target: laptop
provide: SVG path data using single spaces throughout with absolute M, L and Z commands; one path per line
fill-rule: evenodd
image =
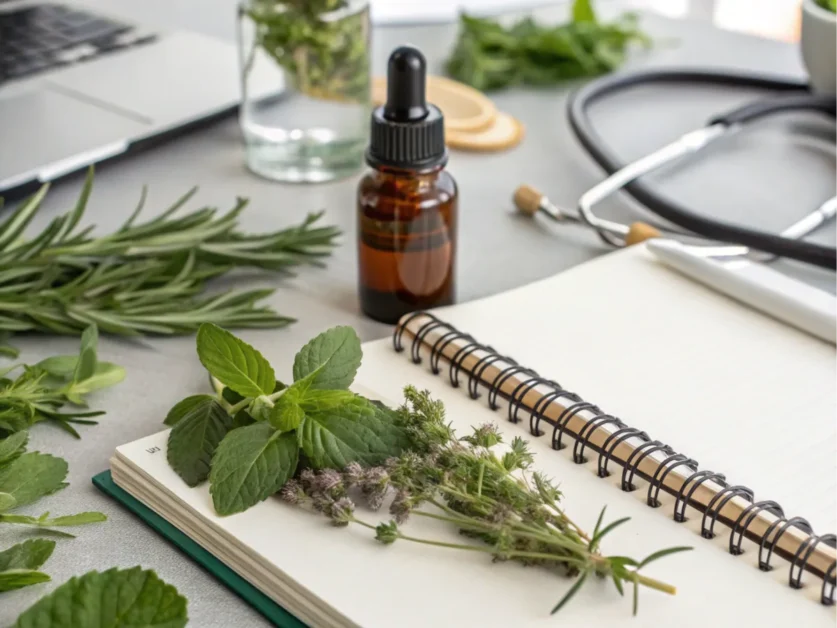
M 89 5 L 25 0 L 0 0 L 0 195 L 10 199 L 30 193 L 40 185 L 109 158 L 115 157 L 234 110 L 239 101 L 238 58 L 234 45 L 191 32 L 150 29 Z

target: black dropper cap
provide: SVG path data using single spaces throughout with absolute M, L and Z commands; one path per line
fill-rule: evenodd
M 372 112 L 370 145 L 366 155 L 367 162 L 372 166 L 388 166 L 410 170 L 425 170 L 445 165 L 447 158 L 444 135 L 444 121 L 441 111 L 433 105 L 426 102 L 425 92 L 426 82 L 426 61 L 421 52 L 414 47 L 403 46 L 393 50 L 388 63 L 387 90 L 387 102 Z

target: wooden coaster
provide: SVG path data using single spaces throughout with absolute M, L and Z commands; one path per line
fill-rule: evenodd
M 446 132 L 471 132 L 484 130 L 491 126 L 497 114 L 496 107 L 484 94 L 466 85 L 441 76 L 428 76 L 427 80 L 426 95 L 427 101 L 439 107 L 445 118 L 445 126 Z M 382 77 L 373 78 L 372 97 L 373 102 L 376 106 L 384 104 L 386 100 L 386 79 Z
M 515 146 L 523 139 L 525 132 L 523 124 L 509 114 L 499 112 L 492 125 L 484 130 L 475 132 L 453 132 L 446 130 L 446 142 L 448 146 L 459 149 L 486 152 L 504 150 Z

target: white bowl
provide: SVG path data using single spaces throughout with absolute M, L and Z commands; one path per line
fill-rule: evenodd
M 811 85 L 815 91 L 830 93 L 837 91 L 837 14 L 818 5 L 815 0 L 803 0 L 802 9 L 801 36 L 801 46 L 802 56 L 810 78 Z

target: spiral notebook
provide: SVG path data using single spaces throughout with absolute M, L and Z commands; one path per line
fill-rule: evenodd
M 448 419 L 462 435 L 473 425 L 494 421 L 507 439 L 526 436 L 536 456 L 536 467 L 560 483 L 566 510 L 590 529 L 605 504 L 609 518 L 632 517 L 605 540 L 605 553 L 641 557 L 666 546 L 692 545 L 694 550 L 649 565 L 647 574 L 678 586 L 676 597 L 642 590 L 638 618 L 631 619 L 629 602 L 604 581 L 588 583 L 557 618 L 548 612 L 573 583 L 548 571 L 509 563 L 493 564 L 482 555 L 398 542 L 388 547 L 375 543 L 365 528 L 331 528 L 324 519 L 271 499 L 240 515 L 216 517 L 206 486 L 190 489 L 168 468 L 165 458 L 166 431 L 118 448 L 110 466 L 115 483 L 211 554 L 261 593 L 309 626 L 417 627 L 422 626 L 610 626 L 622 621 L 641 626 L 767 625 L 834 626 L 837 439 L 834 347 L 733 302 L 660 266 L 642 247 L 633 247 L 511 292 L 402 319 L 392 339 L 365 344 L 356 390 L 396 404 L 406 382 L 427 390 L 446 404 Z M 462 538 L 439 522 L 418 518 L 410 523 L 412 534 L 457 542 Z M 387 520 L 384 512 L 367 519 Z

